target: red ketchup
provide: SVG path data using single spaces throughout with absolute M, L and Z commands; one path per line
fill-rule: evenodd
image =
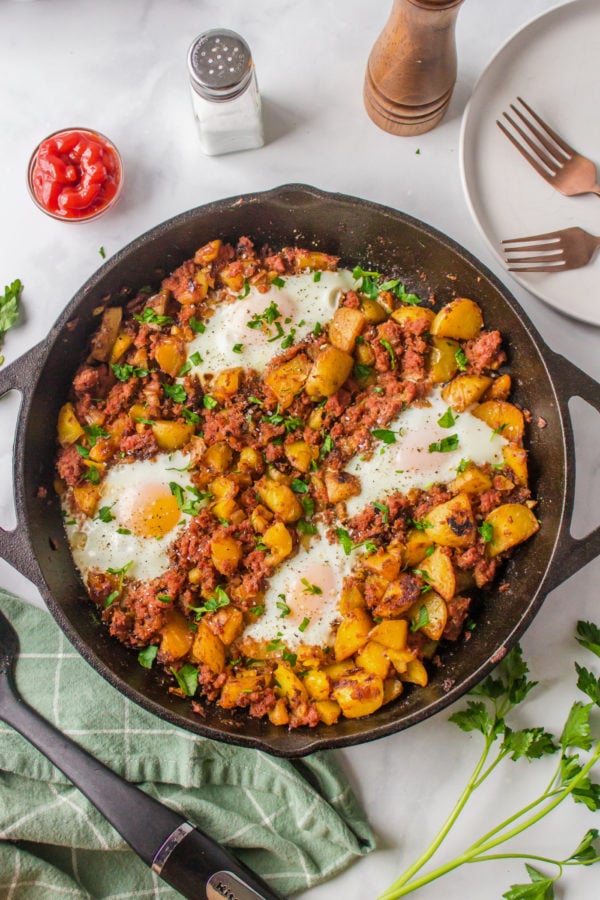
M 95 217 L 102 213 L 116 201 L 122 185 L 122 168 L 119 154 L 115 146 L 101 134 L 85 129 L 68 129 L 53 134 L 43 141 L 36 150 L 30 163 L 29 178 L 30 188 L 37 204 L 51 216 L 65 220 L 81 220 Z

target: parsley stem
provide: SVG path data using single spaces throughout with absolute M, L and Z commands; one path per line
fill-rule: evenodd
M 394 900 L 413 892 L 437 879 L 465 863 L 483 861 L 487 852 L 491 850 L 530 828 L 563 802 L 589 773 L 600 757 L 600 741 L 596 746 L 589 760 L 562 790 L 542 794 L 538 799 L 504 821 L 465 851 L 453 859 L 417 879 L 410 881 L 412 877 L 433 854 L 464 806 L 474 789 L 474 785 L 486 759 L 491 745 L 490 739 L 486 737 L 486 746 L 474 772 L 466 788 L 443 827 L 428 849 L 396 882 L 380 896 L 377 900 Z M 505 829 L 546 800 L 550 800 L 543 808 L 526 820 L 505 833 Z M 520 858 L 522 854 L 506 854 L 505 858 Z

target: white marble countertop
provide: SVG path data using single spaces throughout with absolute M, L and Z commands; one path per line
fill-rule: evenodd
M 548 344 L 600 380 L 600 331 L 562 316 L 514 283 L 494 258 L 469 215 L 460 182 L 458 149 L 461 116 L 477 78 L 498 47 L 528 19 L 557 5 L 556 0 L 467 0 L 458 15 L 457 32 L 459 74 L 448 116 L 434 131 L 417 138 L 393 138 L 374 127 L 362 105 L 362 85 L 368 53 L 387 17 L 391 3 L 370 4 L 360 0 L 262 0 L 195 0 L 29 0 L 1 0 L 0 111 L 1 208 L 0 213 L 0 280 L 4 285 L 18 276 L 24 283 L 22 323 L 5 337 L 3 351 L 7 364 L 43 338 L 68 300 L 101 263 L 100 246 L 109 256 L 146 229 L 183 210 L 220 198 L 296 181 L 362 197 L 400 209 L 437 227 L 474 253 L 509 286 Z M 463 785 L 478 754 L 477 739 L 459 732 L 443 714 L 406 732 L 342 752 L 345 763 L 379 838 L 379 849 L 334 880 L 303 895 L 318 900 L 374 900 L 422 849 Z M 259 150 L 208 159 L 200 153 L 190 106 L 185 63 L 187 47 L 195 35 L 218 24 L 242 32 L 253 50 L 264 104 L 267 144 Z M 76 228 L 47 219 L 29 201 L 24 180 L 28 158 L 37 141 L 55 129 L 86 124 L 111 136 L 123 153 L 127 175 L 125 193 L 115 211 L 98 221 Z M 600 563 L 596 560 L 551 593 L 522 642 L 532 671 L 542 685 L 527 707 L 527 722 L 559 731 L 575 694 L 572 663 L 576 653 L 572 636 L 576 619 L 600 620 L 597 587 Z M 512 810 L 534 782 L 544 784 L 545 766 L 507 763 L 447 844 L 455 853 L 486 829 L 490 815 Z M 499 898 L 512 882 L 526 881 L 523 863 L 503 860 L 461 870 L 418 893 L 424 899 Z M 598 490 L 598 421 L 589 410 L 576 420 L 579 486 L 574 529 L 579 536 L 598 523 L 593 503 L 584 503 Z M 514 846 L 548 855 L 567 855 L 587 829 L 598 824 L 582 805 L 569 804 Z M 7 395 L 0 405 L 0 464 L 9 473 L 18 397 Z M 595 870 L 572 870 L 564 876 L 566 898 L 581 900 L 598 896 Z M 0 585 L 40 604 L 38 591 L 4 562 L 0 562 Z M 0 500 L 0 523 L 12 526 L 10 479 L 4 478 Z

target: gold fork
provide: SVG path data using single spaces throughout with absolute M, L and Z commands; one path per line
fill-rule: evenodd
M 496 120 L 496 124 L 541 177 L 564 195 L 570 196 L 587 193 L 593 193 L 600 196 L 600 186 L 597 182 L 597 173 L 594 163 L 574 150 L 549 126 L 539 116 L 521 97 L 516 98 L 530 117 L 513 104 L 509 107 L 528 131 L 526 131 L 508 112 L 503 112 L 503 116 L 514 131 L 510 131 L 502 121 Z
M 519 238 L 503 240 L 502 245 L 512 245 L 504 249 L 506 260 L 510 271 L 521 272 L 559 272 L 582 267 L 590 261 L 600 246 L 600 238 L 593 235 L 578 227 L 573 227 L 562 230 Z

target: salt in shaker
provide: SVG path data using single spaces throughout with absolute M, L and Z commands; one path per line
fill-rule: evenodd
M 264 144 L 260 97 L 251 52 L 245 40 L 235 32 L 224 29 L 213 29 L 202 34 L 193 41 L 188 53 L 188 61 L 193 107 L 199 133 L 201 148 L 206 155 L 216 155 L 259 147 Z

